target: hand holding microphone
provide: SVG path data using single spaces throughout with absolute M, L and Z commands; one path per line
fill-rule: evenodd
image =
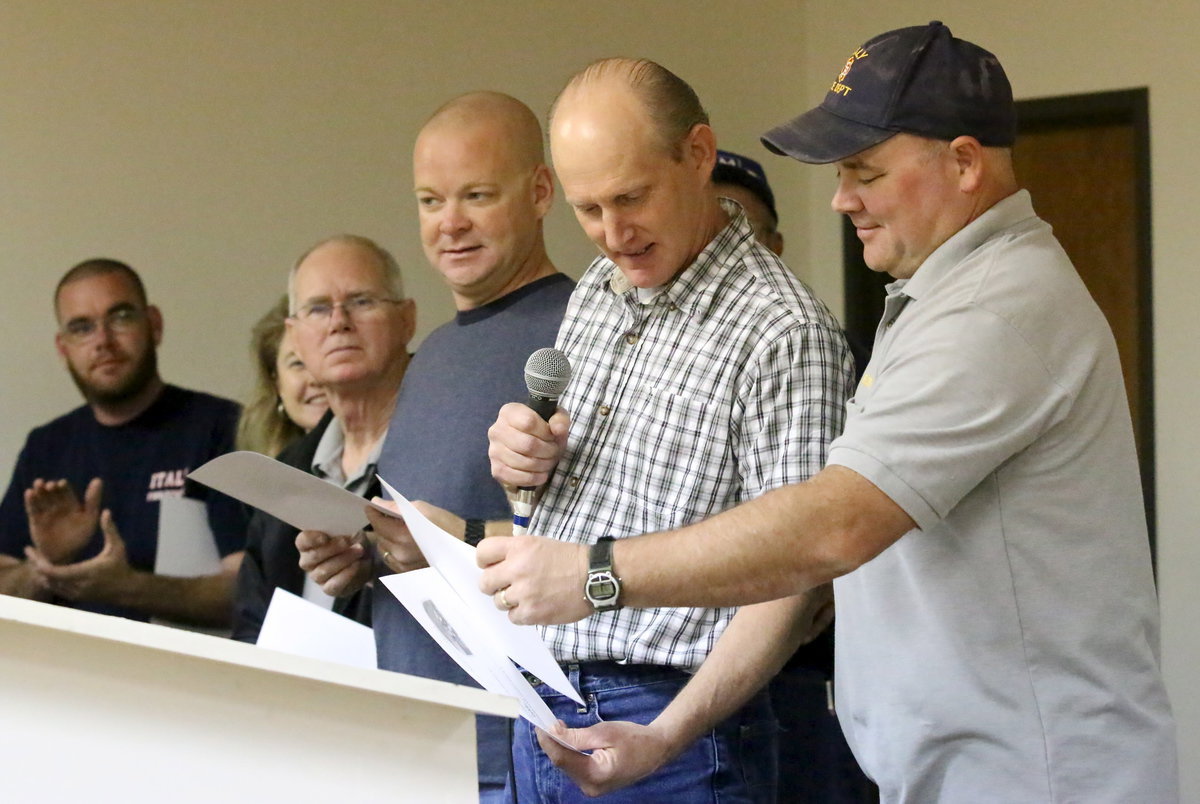
M 526 363 L 525 377 L 529 395 L 526 404 L 513 403 L 503 407 L 496 421 L 489 430 L 489 454 L 494 478 L 508 486 L 518 488 L 514 506 L 514 532 L 523 534 L 540 486 L 545 483 L 556 464 L 565 442 L 568 422 L 564 413 L 555 414 L 558 400 L 570 379 L 571 369 L 566 356 L 558 350 L 548 348 L 535 351 Z
M 569 382 L 571 375 L 571 366 L 565 354 L 555 348 L 543 348 L 532 353 L 525 365 L 525 380 L 528 393 L 527 405 L 545 421 L 549 421 L 557 409 L 557 402 Z M 538 486 L 520 486 L 514 502 L 513 534 L 523 534 L 527 532 L 537 494 Z

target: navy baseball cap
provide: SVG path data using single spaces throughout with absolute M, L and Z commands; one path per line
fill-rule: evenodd
M 716 184 L 731 184 L 741 186 L 748 190 L 761 200 L 767 208 L 775 222 L 778 223 L 778 219 L 773 192 L 770 187 L 763 169 L 760 163 L 747 157 L 718 149 L 716 163 L 712 172 L 712 181 Z
M 944 141 L 970 135 L 989 147 L 1011 147 L 1016 137 L 1016 117 L 1011 88 L 1000 62 L 993 54 L 971 43 L 953 37 L 949 29 L 937 20 L 924 26 L 902 28 L 878 35 L 856 50 L 845 63 L 821 105 L 764 134 L 761 140 L 769 150 L 807 163 L 820 164 L 837 161 L 879 144 L 900 131 Z

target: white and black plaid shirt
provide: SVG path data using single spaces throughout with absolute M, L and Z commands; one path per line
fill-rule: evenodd
M 687 525 L 782 485 L 803 480 L 823 468 L 829 442 L 840 433 L 853 376 L 851 357 L 835 318 L 772 252 L 758 244 L 739 206 L 723 200 L 732 220 L 685 270 L 649 304 L 643 304 L 613 262 L 602 256 L 592 263 L 572 295 L 557 343 L 573 366 L 573 378 L 559 404 L 573 417 L 567 447 L 531 522 L 531 532 L 570 542 L 591 543 L 604 534 L 620 538 Z M 544 635 L 559 662 L 608 660 L 695 670 L 707 656 L 736 609 L 657 608 L 598 613 L 576 624 L 544 628 Z

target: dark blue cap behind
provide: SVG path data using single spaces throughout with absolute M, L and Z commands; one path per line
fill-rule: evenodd
M 778 222 L 773 192 L 770 187 L 763 168 L 759 162 L 736 153 L 718 150 L 716 162 L 712 174 L 713 184 L 731 184 L 743 187 L 751 192 L 763 202 L 773 219 Z

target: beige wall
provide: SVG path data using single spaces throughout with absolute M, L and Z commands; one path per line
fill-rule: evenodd
M 477 88 L 503 89 L 526 101 L 541 117 L 568 75 L 595 57 L 620 54 L 646 55 L 667 64 L 692 81 L 733 146 L 757 148 L 756 133 L 772 123 L 778 111 L 769 96 L 746 91 L 762 87 L 755 64 L 739 55 L 771 39 L 772 21 L 748 19 L 731 29 L 721 3 L 666 3 L 671 13 L 648 12 L 644 2 L 610 2 L 602 10 L 556 2 L 494 3 L 282 0 L 0 0 L 0 188 L 0 265 L 8 278 L 0 369 L 10 380 L 0 388 L 0 467 L 10 466 L 28 429 L 79 401 L 52 348 L 51 290 L 66 268 L 85 257 L 104 255 L 126 260 L 139 269 L 167 321 L 161 364 L 168 380 L 240 398 L 250 385 L 246 340 L 250 325 L 284 288 L 283 276 L 295 256 L 319 237 L 345 230 L 372 236 L 397 253 L 419 307 L 419 338 L 453 314 L 448 294 L 426 263 L 417 241 L 410 161 L 411 140 L 423 119 L 451 95 Z M 595 253 L 561 201 L 552 213 L 547 240 L 560 267 L 577 276 Z M 754 51 L 794 72 L 801 56 L 793 41 L 778 40 Z
M 49 295 L 60 273 L 80 258 L 103 254 L 127 260 L 140 269 L 168 321 L 161 365 L 170 381 L 240 397 L 251 380 L 244 346 L 249 325 L 282 289 L 282 275 L 291 259 L 313 240 L 339 230 L 374 236 L 398 254 L 420 308 L 421 336 L 452 314 L 447 294 L 425 265 L 417 241 L 408 152 L 420 120 L 452 93 L 492 87 L 516 94 L 541 114 L 569 73 L 595 56 L 625 54 L 654 57 L 691 81 L 711 111 L 722 145 L 760 156 L 776 185 L 791 264 L 835 309 L 842 305 L 837 221 L 827 208 L 833 173 L 765 155 L 756 134 L 819 100 L 824 86 L 855 46 L 879 30 L 942 18 L 960 35 L 979 41 L 1002 57 L 1020 98 L 1146 86 L 1151 87 L 1161 569 L 1165 666 L 1180 722 L 1183 756 L 1200 756 L 1200 646 L 1192 620 L 1199 607 L 1200 497 L 1191 490 L 1200 438 L 1187 419 L 1200 382 L 1189 347 L 1200 341 L 1194 308 L 1200 286 L 1192 261 L 1200 231 L 1189 219 L 1200 206 L 1197 162 L 1191 144 L 1200 125 L 1200 58 L 1185 38 L 1200 25 L 1200 5 L 1178 3 L 1106 8 L 1069 0 L 961 3 L 767 0 L 748 2 L 613 0 L 598 5 L 557 1 L 428 3 L 411 0 L 0 0 L 0 269 L 6 279 L 0 361 L 0 474 L 5 474 L 28 429 L 78 402 L 53 354 Z M 548 241 L 560 265 L 577 275 L 592 252 L 561 203 L 549 224 Z M 1185 770 L 1186 801 L 1200 801 L 1200 771 Z

